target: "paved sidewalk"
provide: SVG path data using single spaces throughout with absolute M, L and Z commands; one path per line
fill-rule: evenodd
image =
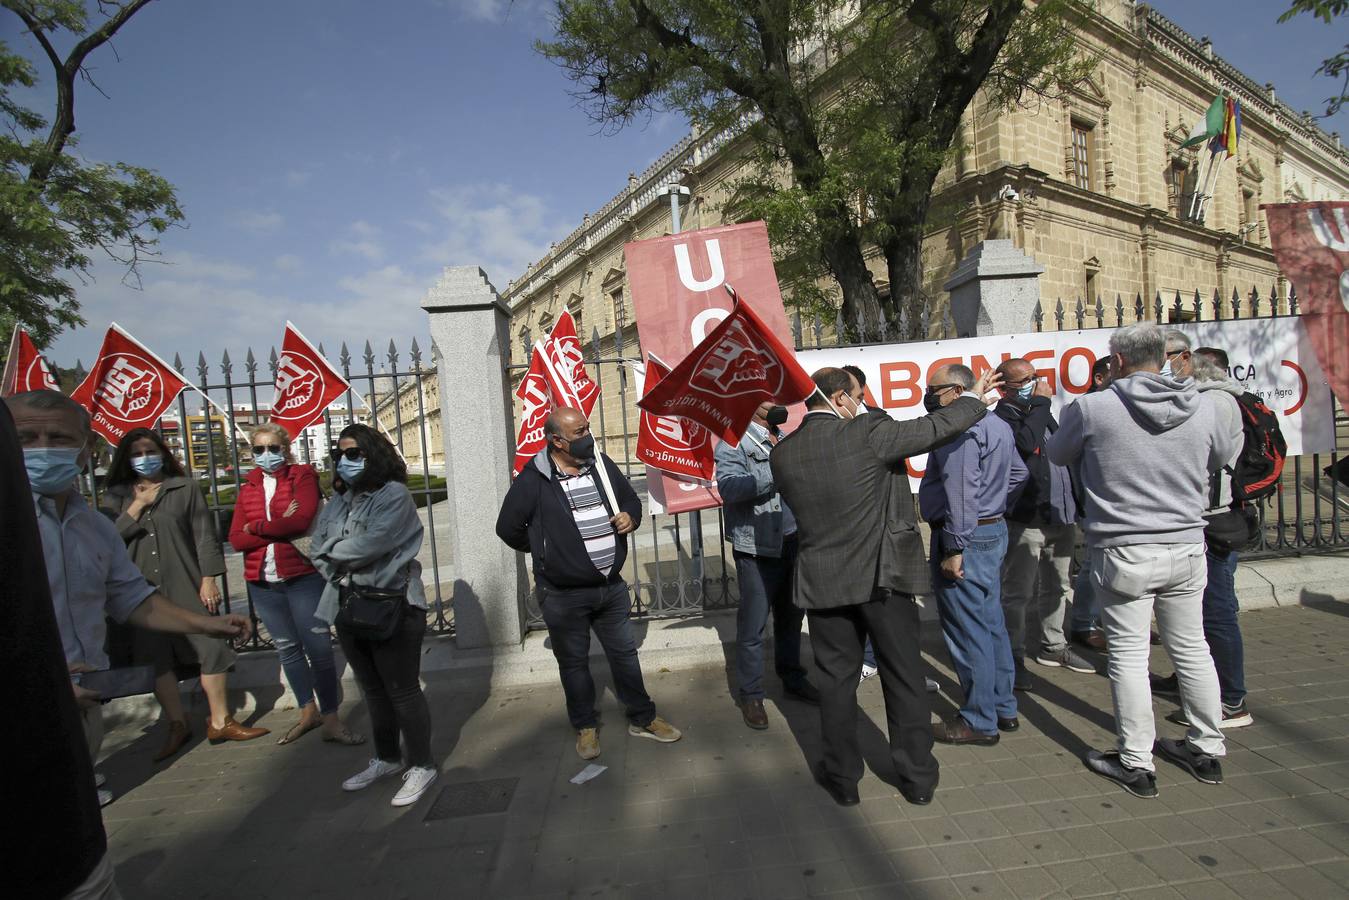
M 1083 769 L 1084 749 L 1112 744 L 1108 679 L 1032 665 L 1039 691 L 1022 699 L 1022 729 L 992 748 L 938 748 L 942 783 L 930 807 L 911 807 L 870 770 L 863 781 L 861 806 L 838 809 L 810 779 L 808 763 L 819 754 L 818 712 L 771 689 L 769 731 L 753 733 L 742 724 L 721 665 L 677 671 L 647 669 L 648 685 L 662 713 L 685 730 L 685 740 L 669 746 L 628 737 L 616 701 L 604 690 L 603 774 L 581 787 L 567 781 L 585 766 L 575 755 L 557 682 L 490 690 L 488 673 L 438 672 L 428 678 L 442 778 L 420 805 L 401 811 L 388 806 L 397 781 L 345 795 L 339 781 L 363 767 L 370 750 L 323 744 L 317 731 L 293 746 L 277 747 L 272 739 L 215 747 L 199 742 L 166 766 L 148 762 L 163 733 L 123 728 L 111 733 L 102 770 L 120 798 L 104 812 L 120 885 L 129 898 L 200 898 L 665 897 L 1065 897 L 1337 897 L 1349 888 L 1349 603 L 1262 611 L 1243 614 L 1253 727 L 1230 731 L 1225 785 L 1206 787 L 1164 761 L 1158 767 L 1159 800 L 1139 801 Z M 870 682 L 861 688 L 865 753 L 883 777 L 888 770 L 880 686 Z M 933 712 L 947 714 L 954 685 L 944 651 L 927 644 L 943 692 Z M 296 718 L 294 710 L 263 714 L 260 722 L 279 734 Z M 1175 705 L 1158 702 L 1159 734 L 1179 736 L 1183 729 L 1161 720 Z M 356 698 L 347 706 L 354 728 L 366 725 Z M 1157 670 L 1171 668 L 1155 647 Z

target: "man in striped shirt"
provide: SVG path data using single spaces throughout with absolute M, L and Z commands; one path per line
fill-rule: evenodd
M 616 694 L 626 709 L 630 735 L 668 743 L 679 740 L 681 732 L 656 715 L 655 706 L 646 692 L 630 623 L 629 588 L 620 574 L 628 552 L 627 536 L 638 528 L 642 512 L 640 500 L 613 461 L 596 450 L 587 419 L 580 411 L 564 407 L 553 410 L 544 427 L 548 443 L 521 472 L 506 495 L 496 526 L 498 537 L 517 550 L 531 553 L 539 604 L 559 666 L 570 722 L 577 732 L 577 753 L 585 760 L 600 755 L 594 683 L 589 668 L 590 633 L 593 628 L 608 659 Z

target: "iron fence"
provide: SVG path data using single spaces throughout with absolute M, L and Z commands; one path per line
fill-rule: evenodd
M 343 426 L 362 421 L 382 430 L 408 462 L 410 491 L 421 512 L 425 530 L 420 556 L 431 608 L 428 623 L 434 632 L 453 635 L 452 578 L 448 572 L 450 527 L 443 520 L 446 491 L 440 454 L 436 350 L 426 365 L 421 348 L 414 337 L 405 361 L 392 340 L 378 357 L 367 340 L 359 360 L 354 360 L 344 342 L 338 356 L 338 368 L 351 388 L 291 444 L 297 462 L 315 466 L 325 493 L 330 490 L 332 462 L 329 454 Z M 228 542 L 228 531 L 241 483 L 252 467 L 251 448 L 244 438 L 252 427 L 267 420 L 279 357 L 274 347 L 263 365 L 249 348 L 240 372 L 227 350 L 215 368 L 199 352 L 193 377 L 176 354 L 173 367 L 201 392 L 183 391 L 174 405 L 154 426 L 204 491 L 226 562 L 221 588 L 226 612 L 246 609 L 254 624 L 254 634 L 240 649 L 260 649 L 272 646 L 256 615 L 243 578 L 243 555 L 235 552 Z M 96 465 L 87 488 L 96 506 L 102 489 L 103 474 Z M 436 439 L 432 441 L 427 422 L 436 422 Z M 208 395 L 216 405 L 208 404 L 202 395 Z

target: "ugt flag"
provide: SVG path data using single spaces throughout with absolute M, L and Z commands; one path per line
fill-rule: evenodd
M 815 390 L 814 382 L 796 361 L 793 352 L 779 340 L 746 303 L 727 285 L 733 299 L 732 311 L 677 367 L 638 402 L 640 408 L 658 416 L 679 416 L 704 426 L 720 439 L 737 445 L 761 403 L 769 401 L 787 405 L 801 402 Z
M 513 467 L 514 474 L 518 475 L 536 454 L 547 445 L 544 429 L 546 420 L 552 409 L 547 374 L 541 350 L 537 345 L 532 352 L 530 366 L 515 393 L 522 402 L 521 424 L 519 429 Z
M 276 375 L 275 392 L 270 415 L 271 422 L 284 427 L 292 441 L 307 427 L 322 417 L 326 409 L 344 393 L 350 389 L 350 385 L 289 320 L 286 324 Z
M 1349 202 L 1317 202 L 1261 205 L 1267 216 L 1271 240 L 1279 267 L 1296 288 L 1301 302 L 1301 318 L 1330 387 L 1342 405 L 1349 404 Z
M 57 390 L 58 386 L 45 361 L 31 340 L 21 328 L 16 327 L 13 332 L 2 380 L 0 380 L 0 398 L 34 390 Z
M 542 351 L 542 360 L 553 398 L 558 405 L 578 409 L 588 418 L 593 410 L 599 395 L 599 385 L 588 376 L 583 363 L 583 349 L 575 328 L 575 324 L 570 312 L 563 311 L 547 338 L 538 344 L 535 352 Z
M 714 476 L 715 468 L 711 436 L 705 427 L 688 420 L 672 417 L 660 417 L 643 410 L 640 414 L 639 434 L 637 444 L 637 456 L 640 461 L 653 468 L 677 475 L 709 480 Z M 643 377 L 643 394 L 644 398 L 671 370 L 654 354 L 649 354 Z
M 115 445 L 127 432 L 138 427 L 150 428 L 167 411 L 178 396 L 189 385 L 174 369 L 114 322 L 109 328 L 99 354 L 89 374 L 72 393 L 71 398 L 89 410 L 93 429 Z

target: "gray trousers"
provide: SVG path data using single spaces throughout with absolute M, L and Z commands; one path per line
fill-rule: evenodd
M 1064 625 L 1069 600 L 1070 576 L 1076 533 L 1073 525 L 1031 526 L 1008 521 L 1008 547 L 1002 568 L 1002 605 L 1013 656 L 1022 659 L 1026 654 L 1027 612 L 1035 618 L 1044 650 L 1051 652 L 1062 650 L 1065 646 Z
M 1151 617 L 1155 611 L 1163 646 L 1172 660 L 1177 675 L 1185 713 L 1191 725 L 1186 737 L 1191 748 L 1215 756 L 1225 755 L 1224 740 L 1220 730 L 1221 706 L 1216 670 L 1203 631 L 1202 599 L 1208 576 L 1204 543 L 1186 544 L 1142 544 L 1091 550 L 1091 581 L 1101 601 L 1103 627 L 1110 647 L 1108 662 L 1121 762 L 1132 767 L 1153 771 L 1152 750 L 1156 732 L 1148 673 Z

